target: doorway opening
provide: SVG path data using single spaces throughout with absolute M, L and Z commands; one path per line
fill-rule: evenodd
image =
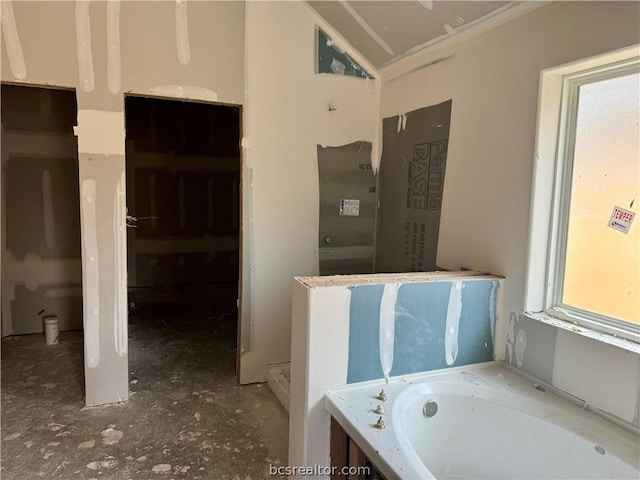
M 20 344 L 28 354 L 17 357 L 6 356 L 3 347 L 3 363 L 8 362 L 10 374 L 3 373 L 3 389 L 11 387 L 16 395 L 20 394 L 26 369 L 47 369 L 51 361 L 51 344 L 56 344 L 56 370 L 60 375 L 52 375 L 50 384 L 63 384 L 79 398 L 84 395 L 83 357 L 83 315 L 79 175 L 77 143 L 73 128 L 77 125 L 77 103 L 75 90 L 58 88 L 1 83 L 1 148 L 2 152 L 1 195 L 1 231 L 2 337 L 20 336 Z
M 162 366 L 163 371 L 170 371 L 172 359 L 163 353 L 165 345 L 173 345 L 172 355 L 192 355 L 217 364 L 209 366 L 236 376 L 239 333 L 239 298 L 241 199 L 241 107 L 228 105 L 136 96 L 125 96 L 126 143 L 127 255 L 130 350 L 130 364 Z M 143 339 L 153 339 L 154 345 L 141 343 Z M 211 342 L 201 342 L 202 338 L 210 338 Z M 144 372 L 130 372 L 135 376 Z

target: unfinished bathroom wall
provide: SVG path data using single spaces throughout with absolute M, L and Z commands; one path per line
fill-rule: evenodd
M 543 69 L 637 44 L 640 7 L 636 2 L 555 2 L 464 42 L 436 47 L 383 70 L 382 116 L 387 117 L 453 98 L 450 138 L 437 261 L 440 267 L 455 270 L 466 267 L 506 277 L 504 293 L 508 321 L 502 326 L 509 334 L 499 353 L 517 367 L 576 396 L 591 405 L 637 426 L 640 399 L 640 357 L 635 353 L 626 351 L 523 317 L 531 190 L 539 79 Z M 618 399 L 611 403 L 612 391 Z
M 373 268 L 376 197 L 376 182 L 371 163 L 371 142 L 356 142 L 348 145 L 337 147 L 328 147 L 318 146 L 319 196 L 319 275 L 329 275 L 363 273 L 373 273 Z
M 296 278 L 293 283 L 293 314 L 291 382 L 289 465 L 328 465 L 329 414 L 324 407 L 324 395 L 330 389 L 357 382 L 490 361 L 494 359 L 494 325 L 500 320 L 502 279 L 473 272 L 437 272 L 428 273 Z
M 123 401 L 128 397 L 126 280 L 124 92 L 241 104 L 244 100 L 244 2 L 90 2 L 86 1 L 16 2 L 3 2 L 3 26 L 1 76 L 3 81 L 62 86 L 77 89 L 78 123 L 77 127 L 82 248 L 82 275 L 85 349 L 85 377 L 87 406 Z
M 380 166 L 379 193 L 380 208 L 377 229 L 377 246 L 375 267 L 377 272 L 397 272 L 434 271 L 438 269 L 436 259 L 447 158 L 451 109 L 451 100 L 440 104 L 423 108 L 388 118 L 383 119 L 383 148 Z
M 319 193 L 317 145 L 332 147 L 348 145 L 354 142 L 372 143 L 372 158 L 378 158 L 379 81 L 343 75 L 316 73 L 316 25 L 320 25 L 342 49 L 346 51 L 374 76 L 376 71 L 354 52 L 302 2 L 247 2 L 246 33 L 247 102 L 245 110 L 245 136 L 243 142 L 243 210 L 245 214 L 243 234 L 243 311 L 241 382 L 265 381 L 267 374 L 267 364 L 290 361 L 291 343 L 291 278 L 297 275 L 314 275 L 318 273 Z
M 43 317 L 49 315 L 58 316 L 60 330 L 82 329 L 82 298 L 80 256 L 80 231 L 77 144 L 72 128 L 77 124 L 75 91 L 57 90 L 2 84 L 2 130 L 2 273 L 3 335 L 39 333 L 44 331 Z

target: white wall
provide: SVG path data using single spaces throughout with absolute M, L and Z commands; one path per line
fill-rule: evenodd
M 165 96 L 187 96 L 240 104 L 244 101 L 244 2 L 189 2 L 186 9 L 187 30 L 183 36 L 176 20 L 183 18 L 174 2 L 16 2 L 2 1 L 3 29 L 1 75 L 2 81 L 61 86 L 77 89 L 79 117 L 78 140 L 82 218 L 86 404 L 93 405 L 126 400 L 128 396 L 126 293 L 126 247 L 124 227 L 124 92 Z M 108 56 L 107 51 L 116 52 L 120 44 L 120 56 Z M 82 42 L 87 23 L 90 31 Z
M 453 102 L 448 160 L 439 241 L 438 264 L 447 269 L 458 269 L 462 266 L 506 277 L 504 302 L 507 314 L 512 314 L 514 327 L 527 331 L 528 344 L 524 356 L 523 369 L 627 421 L 638 425 L 637 411 L 638 407 L 640 362 L 638 355 L 619 352 L 615 347 L 594 345 L 593 341 L 579 337 L 567 339 L 568 332 L 557 333 L 555 328 L 517 317 L 523 312 L 525 272 L 539 77 L 542 69 L 625 47 L 639 42 L 638 22 L 640 7 L 637 2 L 558 2 L 541 8 L 439 54 L 432 59 L 453 57 L 383 84 L 381 110 L 383 118 L 452 98 Z M 570 361 L 575 356 L 608 363 L 609 380 L 604 384 L 602 372 L 592 377 L 592 361 Z M 623 397 L 618 403 L 609 401 L 612 392 Z
M 318 235 L 319 207 L 317 145 L 338 146 L 361 140 L 373 142 L 375 153 L 378 145 L 379 81 L 315 73 L 315 27 L 318 19 L 303 2 L 248 2 L 246 9 L 246 93 L 244 153 L 244 206 L 243 245 L 245 264 L 244 272 L 241 382 L 265 381 L 267 363 L 289 361 L 291 334 L 291 279 L 295 276 L 314 275 L 318 273 Z M 355 59 L 374 74 L 373 68 L 354 54 Z M 325 31 L 336 39 L 335 32 L 325 27 Z M 337 106 L 337 110 L 329 112 L 329 104 Z

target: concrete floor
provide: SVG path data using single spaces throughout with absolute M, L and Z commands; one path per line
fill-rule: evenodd
M 151 291 L 139 292 L 135 307 L 129 314 L 129 339 L 130 401 L 125 404 L 84 410 L 83 349 L 81 332 L 62 332 L 59 345 L 45 346 L 43 334 L 2 339 L 2 448 L 0 473 L 3 480 L 60 479 L 115 479 L 119 480 L 174 479 L 263 479 L 269 477 L 269 465 L 287 465 L 288 417 L 266 384 L 239 386 L 235 378 L 236 340 L 235 294 L 228 298 L 206 292 L 210 301 L 202 302 L 202 292 L 194 290 L 183 296 L 168 289 L 159 295 Z

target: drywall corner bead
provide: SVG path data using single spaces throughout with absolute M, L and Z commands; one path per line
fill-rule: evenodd
M 127 353 L 128 348 L 127 329 L 127 278 L 126 267 L 127 263 L 126 254 L 126 208 L 125 203 L 126 187 L 125 174 L 122 172 L 116 187 L 114 198 L 114 212 L 113 221 L 114 243 L 116 252 L 115 269 L 116 273 L 115 278 L 115 285 L 114 332 L 114 342 L 116 354 L 120 357 L 124 357 Z
M 191 58 L 188 27 L 187 6 L 186 0 L 176 0 L 175 7 L 176 27 L 176 31 L 177 53 L 179 62 L 184 65 L 189 64 Z
M 23 50 L 19 36 L 15 19 L 12 0 L 3 0 L 1 8 L 1 24 L 10 67 L 12 73 L 14 77 L 21 80 L 25 78 L 27 74 Z
M 80 87 L 85 92 L 91 92 L 95 89 L 94 71 L 92 55 L 89 7 L 90 5 L 89 0 L 77 0 L 75 9 L 76 19 L 77 54 L 78 60 Z
M 107 80 L 109 91 L 114 95 L 119 93 L 121 88 L 121 64 L 120 41 L 120 28 L 119 24 L 120 16 L 120 0 L 107 0 Z
M 83 153 L 87 153 L 111 155 L 125 155 L 125 139 L 124 112 L 89 110 L 78 110 L 78 126 L 73 129 L 78 138 L 78 152 Z
M 160 86 L 155 86 L 150 89 L 152 93 L 159 96 L 177 98 L 182 98 L 194 100 L 198 100 L 212 102 L 218 102 L 218 93 L 204 87 L 193 86 L 183 85 L 185 86 L 175 85 L 158 85 Z

